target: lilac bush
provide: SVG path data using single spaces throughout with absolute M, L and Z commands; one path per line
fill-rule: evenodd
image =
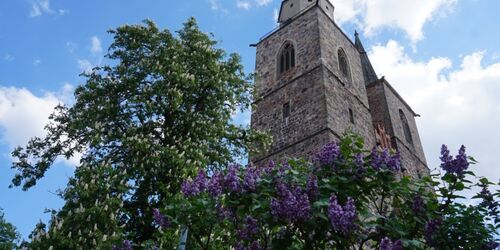
M 329 143 L 313 155 L 312 162 L 291 159 L 280 164 L 271 161 L 255 166 L 230 165 L 226 170 L 207 173 L 202 171 L 182 184 L 182 194 L 174 200 L 160 212 L 154 209 L 155 223 L 166 229 L 159 239 L 163 247 L 179 237 L 175 228 L 186 227 L 189 231 L 191 245 L 203 249 L 223 249 L 231 246 L 236 249 L 364 249 L 371 245 L 381 249 L 426 249 L 430 247 L 441 250 L 445 246 L 467 246 L 471 249 L 493 249 L 495 228 L 489 228 L 485 222 L 489 218 L 489 225 L 497 226 L 494 219 L 498 217 L 498 204 L 493 194 L 485 187 L 478 197 L 483 200 L 481 210 L 477 207 L 461 205 L 456 202 L 458 192 L 465 189 L 467 171 L 472 160 L 466 156 L 463 146 L 456 157 L 451 157 L 447 147 L 443 147 L 441 156 L 444 175 L 435 175 L 417 179 L 405 175 L 401 167 L 399 152 L 374 149 L 366 152 L 356 136 L 350 135 L 338 143 Z M 478 233 L 459 234 L 458 231 L 466 228 Z M 461 235 L 461 239 L 448 239 L 450 235 Z M 163 213 L 174 219 L 170 222 Z

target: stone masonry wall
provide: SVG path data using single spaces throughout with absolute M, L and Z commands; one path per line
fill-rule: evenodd
M 367 106 L 363 103 L 345 87 L 331 71 L 324 67 L 327 110 L 328 127 L 337 134 L 341 135 L 348 131 L 356 132 L 364 138 L 366 150 L 374 147 L 376 143 L 370 111 Z M 349 108 L 353 111 L 354 123 L 352 123 L 350 119 Z
M 399 98 L 387 82 L 384 82 L 384 91 L 387 102 L 390 115 L 391 123 L 393 127 L 394 134 L 393 135 L 399 139 L 405 146 L 411 149 L 413 153 L 425 163 L 426 161 L 416 123 L 415 118 L 413 113 Z M 411 134 L 413 141 L 413 145 L 407 142 L 405 137 L 402 123 L 400 118 L 399 111 L 400 109 L 404 112 L 410 128 Z
M 251 121 L 252 127 L 266 132 L 273 137 L 273 143 L 269 153 L 274 153 L 285 147 L 289 147 L 292 144 L 305 139 L 318 132 L 326 128 L 325 90 L 322 84 L 322 76 L 320 67 L 317 68 L 285 85 L 277 91 L 273 92 L 255 104 Z M 283 117 L 283 104 L 287 102 L 290 104 L 290 115 L 287 122 Z M 254 155 L 251 160 L 262 158 L 262 155 Z M 295 152 L 289 154 L 295 156 Z
M 318 21 L 318 8 L 314 8 L 301 15 L 291 22 L 283 26 L 277 31 L 258 43 L 256 47 L 256 75 L 255 86 L 257 96 L 263 96 L 269 93 L 287 83 L 291 80 L 320 65 L 320 55 Z M 295 68 L 283 75 L 278 75 L 278 59 L 281 48 L 286 41 L 290 41 L 294 46 L 296 54 L 295 59 Z
M 323 11 L 318 15 L 320 27 L 321 60 L 324 66 L 326 95 L 328 112 L 328 127 L 340 135 L 349 130 L 359 133 L 365 140 L 365 146 L 371 149 L 375 144 L 375 138 L 363 74 L 359 52 L 351 41 L 329 17 Z M 338 50 L 343 49 L 347 57 L 350 71 L 350 77 L 346 77 L 340 72 L 338 58 Z M 353 110 L 354 120 L 354 124 L 350 120 L 349 109 Z
M 392 147 L 400 152 L 402 161 L 402 165 L 406 170 L 405 174 L 415 177 L 428 175 L 429 172 L 419 136 L 413 112 L 409 109 L 397 95 L 395 91 L 389 86 L 387 82 L 381 80 L 373 83 L 367 86 L 368 97 L 370 102 L 371 112 L 374 124 L 381 123 L 391 137 Z M 400 108 L 405 113 L 411 132 L 413 141 L 413 145 L 407 142 L 404 133 L 402 124 L 399 113 Z

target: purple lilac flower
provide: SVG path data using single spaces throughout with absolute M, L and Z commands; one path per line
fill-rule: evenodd
M 401 170 L 401 159 L 399 151 L 398 153 L 397 151 L 394 155 L 390 156 L 386 164 L 389 170 L 396 172 Z
M 200 170 L 198 173 L 197 177 L 194 180 L 193 185 L 197 185 L 196 186 L 200 192 L 202 192 L 206 189 L 207 185 L 207 179 L 206 174 L 204 170 Z
M 234 248 L 236 250 L 247 250 L 247 249 L 242 243 L 238 243 Z
M 343 207 L 339 204 L 335 195 L 330 197 L 330 203 L 328 209 L 328 213 L 332 228 L 336 231 L 345 235 L 349 234 L 353 230 L 355 226 L 355 221 L 357 217 L 356 208 L 354 202 L 354 200 L 349 196 L 346 203 Z
M 447 172 L 448 173 L 462 175 L 465 170 L 467 170 L 469 163 L 467 159 L 467 155 L 465 153 L 465 146 L 462 145 L 459 150 L 458 155 L 453 159 L 446 145 L 442 145 L 441 152 L 441 168 Z
M 164 229 L 169 228 L 171 224 L 169 220 L 158 210 L 160 209 L 154 208 L 153 211 L 153 216 L 155 221 L 160 227 L 160 228 Z
M 251 168 L 247 168 L 246 171 L 245 175 L 243 179 L 243 184 L 244 190 L 248 192 L 252 192 L 256 190 L 256 186 L 258 181 L 260 177 L 260 172 L 258 169 L 249 167 Z
M 207 185 L 207 189 L 210 194 L 214 197 L 218 197 L 223 191 L 222 185 L 221 183 L 223 179 L 223 174 L 220 172 L 216 172 L 210 179 L 210 180 Z
M 459 152 L 457 156 L 455 157 L 455 161 L 454 163 L 457 173 L 461 173 L 467 169 L 469 165 L 469 163 L 467 159 L 467 156 L 465 152 L 465 147 L 466 146 L 462 145 L 459 150 Z
M 330 204 L 328 209 L 329 215 L 330 220 L 333 228 L 337 231 L 342 233 L 347 234 L 354 228 L 354 223 L 357 216 L 354 201 L 350 196 L 346 203 L 343 207 L 339 204 L 336 197 L 332 196 L 330 199 Z
M 264 165 L 264 170 L 266 173 L 270 173 L 274 170 L 276 166 L 274 161 L 272 160 L 271 159 L 265 167 Z
M 387 149 L 383 150 L 382 152 L 378 152 L 376 148 L 373 148 L 371 152 L 371 165 L 374 169 L 378 170 L 382 168 L 386 168 L 390 170 L 395 172 L 400 170 L 401 168 L 401 164 L 400 155 L 398 151 L 395 155 L 390 155 Z
M 362 153 L 359 153 L 355 155 L 354 163 L 356 166 L 356 174 L 355 172 L 356 177 L 360 178 L 362 177 L 366 170 L 364 166 L 364 157 Z
M 487 243 L 484 249 L 492 250 L 497 249 L 500 247 L 500 244 L 498 242 L 492 241 L 488 243 Z
M 319 195 L 318 184 L 318 179 L 316 175 L 311 174 L 307 182 L 307 193 L 310 199 L 312 199 L 318 196 Z
M 237 193 L 241 191 L 240 182 L 238 175 L 237 176 L 238 169 L 237 165 L 232 165 L 231 167 L 230 165 L 228 172 L 224 178 L 224 183 L 227 188 L 232 192 L 236 192 Z
M 181 185 L 181 191 L 184 195 L 186 197 L 191 197 L 196 195 L 200 192 L 199 191 L 195 185 L 193 185 L 191 181 L 185 180 Z
M 479 197 L 482 199 L 481 206 L 486 207 L 490 210 L 494 211 L 498 211 L 497 210 L 500 205 L 497 201 L 495 201 L 493 196 L 489 189 L 488 190 L 488 186 L 484 184 L 480 184 L 481 187 L 482 185 L 482 189 L 480 193 L 479 192 Z
M 338 159 L 340 155 L 340 148 L 336 142 L 331 142 L 322 147 L 314 156 L 314 162 L 322 166 L 329 165 L 333 166 L 334 161 Z
M 307 193 L 303 191 L 300 187 L 296 187 L 293 192 L 286 187 L 283 183 L 278 183 L 276 189 L 277 187 L 277 194 L 278 198 L 271 198 L 271 213 L 277 221 L 279 219 L 294 221 L 299 220 L 303 220 L 308 218 L 310 213 L 310 204 L 309 199 Z
M 123 250 L 132 250 L 131 242 L 127 240 L 126 239 L 123 243 Z
M 426 241 L 430 244 L 432 244 L 432 240 L 435 233 L 438 231 L 442 224 L 442 220 L 441 218 L 437 218 L 431 220 L 426 223 L 424 232 Z
M 244 240 L 249 240 L 259 233 L 259 229 L 257 220 L 250 216 L 247 216 L 245 220 L 245 223 L 243 229 L 238 232 L 239 237 Z
M 417 215 L 421 214 L 424 210 L 425 208 L 425 204 L 421 196 L 417 195 L 416 195 L 413 200 L 412 205 L 412 209 L 413 213 Z
M 303 191 L 300 187 L 296 187 L 294 191 L 294 197 L 295 195 L 297 201 L 297 205 L 294 209 L 295 215 L 298 219 L 305 219 L 309 217 L 310 209 L 310 204 L 309 199 L 307 193 Z
M 386 237 L 381 241 L 379 249 L 382 250 L 401 250 L 403 249 L 403 245 L 401 240 L 398 240 L 393 243 L 388 237 Z
M 250 246 L 250 250 L 260 250 L 263 248 L 259 245 L 261 244 L 257 241 L 253 241 Z
M 224 219 L 232 220 L 234 219 L 234 215 L 233 212 L 223 207 L 221 203 L 219 202 L 217 202 L 216 205 L 216 211 L 219 218 L 223 220 Z
M 188 197 L 195 196 L 202 192 L 206 190 L 207 184 L 207 180 L 205 172 L 201 169 L 198 174 L 194 180 L 192 181 L 187 181 L 189 180 L 184 181 L 181 185 L 181 190 L 185 197 Z

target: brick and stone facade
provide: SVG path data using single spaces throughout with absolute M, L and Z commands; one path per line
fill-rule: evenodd
M 382 137 L 391 142 L 390 147 L 401 152 L 403 165 L 410 175 L 417 176 L 429 173 L 426 163 L 414 117 L 417 116 L 395 90 L 383 78 L 379 80 L 357 35 L 353 43 L 333 21 L 333 7 L 328 0 L 284 0 L 280 9 L 279 28 L 263 38 L 256 45 L 256 76 L 255 85 L 256 97 L 251 119 L 252 128 L 266 132 L 273 137 L 273 143 L 268 152 L 250 156 L 251 161 L 258 164 L 271 160 L 279 160 L 288 157 L 308 157 L 321 146 L 331 141 L 339 139 L 344 132 L 353 131 L 364 137 L 367 150 L 383 144 L 375 129 L 377 127 L 387 133 Z M 283 55 L 284 47 L 294 55 Z M 401 121 L 401 111 L 405 116 L 405 123 Z M 411 133 L 411 141 L 407 138 Z

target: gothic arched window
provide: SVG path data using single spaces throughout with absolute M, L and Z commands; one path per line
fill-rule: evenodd
M 346 54 L 345 53 L 342 48 L 338 50 L 338 55 L 339 69 L 342 75 L 343 76 L 350 80 L 350 72 L 349 65 Z
M 408 121 L 403 111 L 400 108 L 399 113 L 400 117 L 402 126 L 403 128 L 404 134 L 406 141 L 412 145 L 413 145 L 413 141 L 410 128 L 408 122 Z
M 279 56 L 279 74 L 281 74 L 295 67 L 295 51 L 293 46 L 290 42 L 286 42 L 282 48 L 280 53 Z

